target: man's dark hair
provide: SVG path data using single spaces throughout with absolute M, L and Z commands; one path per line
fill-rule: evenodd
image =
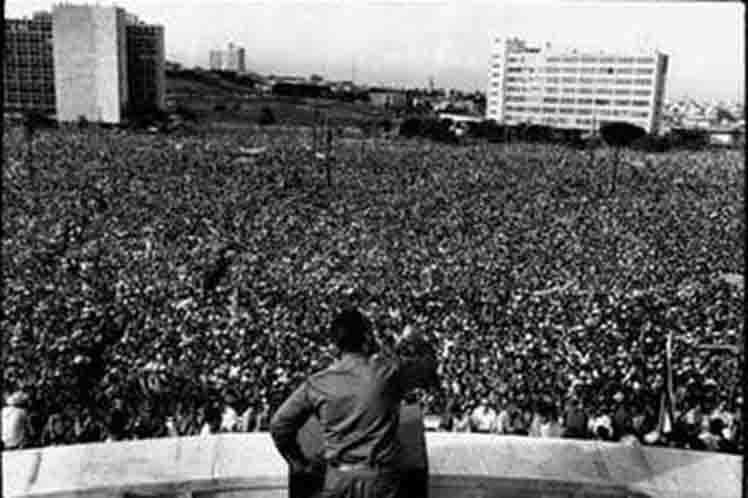
M 596 433 L 597 437 L 603 441 L 610 441 L 611 439 L 611 434 L 608 428 L 604 426 L 599 426 L 596 431 Z
M 725 424 L 723 420 L 719 418 L 716 418 L 709 421 L 709 432 L 714 435 L 722 435 L 722 432 L 725 426 Z
M 346 309 L 337 315 L 332 322 L 330 330 L 335 344 L 341 351 L 358 353 L 364 351 L 369 331 L 369 325 L 367 319 L 356 309 Z

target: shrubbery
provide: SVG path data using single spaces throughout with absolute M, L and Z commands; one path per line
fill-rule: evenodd
M 448 121 L 435 118 L 409 117 L 404 120 L 400 127 L 400 135 L 407 138 L 413 138 L 418 137 L 425 138 L 439 142 L 452 143 L 456 143 L 456 137 L 450 130 L 450 122 Z

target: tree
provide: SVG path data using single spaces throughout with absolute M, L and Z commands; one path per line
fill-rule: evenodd
M 608 145 L 614 148 L 613 169 L 609 194 L 610 196 L 615 192 L 617 184 L 618 171 L 620 160 L 620 153 L 622 148 L 630 146 L 636 141 L 640 139 L 646 135 L 646 131 L 642 128 L 627 122 L 613 122 L 603 124 L 600 129 L 600 134 L 604 142 Z

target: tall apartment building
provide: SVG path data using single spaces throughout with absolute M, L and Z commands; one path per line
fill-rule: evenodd
M 82 117 L 92 121 L 99 121 L 107 123 L 120 123 L 127 109 L 128 98 L 126 26 L 125 10 L 115 7 L 57 5 L 52 9 L 57 113 L 58 121 L 74 121 Z
M 565 49 L 561 50 L 553 49 L 548 43 L 544 47 L 532 46 L 517 38 L 495 38 L 487 94 L 486 117 L 501 123 L 512 124 L 526 123 L 547 125 L 559 128 L 590 130 L 598 129 L 603 123 L 613 121 L 626 121 L 641 127 L 649 133 L 658 133 L 661 121 L 669 56 L 657 51 L 624 54 L 598 53 Z
M 13 111 L 35 110 L 49 114 L 55 113 L 55 92 L 53 46 L 52 16 L 47 12 L 33 14 L 32 19 L 5 20 L 5 51 L 3 56 L 4 72 L 3 96 L 6 110 Z
M 227 50 L 211 50 L 209 55 L 210 57 L 210 67 L 212 70 L 227 71 L 242 73 L 246 72 L 245 49 L 232 43 L 229 42 Z
M 120 123 L 129 110 L 143 110 L 163 107 L 165 98 L 165 56 L 163 27 L 144 24 L 118 7 L 78 6 L 64 4 L 55 6 L 52 12 L 36 13 L 31 20 L 6 20 L 5 29 L 6 51 L 4 55 L 4 101 L 7 109 L 13 111 L 35 110 L 57 115 L 59 121 L 76 121 L 82 116 L 91 121 Z
M 146 24 L 133 17 L 131 17 L 126 28 L 127 38 L 127 57 L 130 109 L 138 112 L 164 108 L 166 83 L 165 76 L 165 59 L 164 30 L 163 26 Z

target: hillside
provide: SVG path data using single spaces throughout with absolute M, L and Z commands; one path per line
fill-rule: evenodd
M 335 126 L 358 126 L 368 128 L 374 123 L 393 118 L 388 113 L 367 103 L 359 103 L 344 102 L 328 99 L 308 99 L 292 97 L 265 96 L 257 95 L 250 86 L 231 81 L 214 73 L 187 71 L 177 73 L 171 72 L 167 73 L 167 100 L 172 107 L 180 106 L 188 108 L 197 113 L 203 123 L 256 123 L 264 107 L 270 108 L 278 123 L 300 125 L 310 125 L 314 122 L 315 110 L 319 112 L 320 119 L 326 118 Z

